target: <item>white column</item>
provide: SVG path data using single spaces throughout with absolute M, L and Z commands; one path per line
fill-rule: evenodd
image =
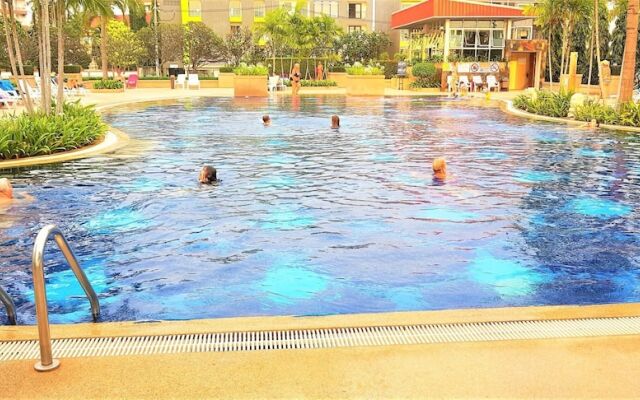
M 375 31 L 376 25 L 376 0 L 372 0 L 372 16 L 371 31 Z
M 505 37 L 507 41 L 508 40 L 512 39 L 512 21 L 510 18 L 508 21 L 507 19 L 506 29 L 507 29 Z
M 450 33 L 450 19 L 445 19 L 445 24 L 444 31 L 445 29 L 444 36 L 443 57 L 443 61 L 447 62 L 448 60 L 449 51 Z

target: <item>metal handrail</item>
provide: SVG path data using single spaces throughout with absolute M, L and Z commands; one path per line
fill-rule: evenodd
M 16 312 L 15 305 L 12 299 L 4 289 L 0 286 L 0 300 L 4 305 L 6 309 L 8 319 L 10 324 L 16 325 Z
M 60 362 L 52 357 L 50 330 L 49 326 L 48 313 L 44 272 L 44 256 L 45 246 L 51 236 L 52 236 L 63 254 L 88 298 L 91 304 L 91 309 L 94 322 L 99 317 L 100 309 L 98 298 L 62 233 L 56 226 L 51 224 L 44 227 L 38 234 L 35 241 L 32 257 L 32 266 L 36 311 L 39 337 L 40 357 L 40 361 L 35 364 L 36 371 L 47 371 L 55 369 L 59 366 Z

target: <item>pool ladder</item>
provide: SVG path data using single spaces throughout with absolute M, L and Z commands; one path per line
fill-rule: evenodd
M 10 324 L 16 325 L 16 316 L 15 305 L 12 299 L 2 287 L 0 287 L 0 300 L 4 305 L 6 309 L 8 319 Z
M 52 237 L 63 254 L 90 302 L 94 323 L 98 319 L 100 312 L 98 297 L 79 264 L 74 254 L 61 231 L 54 225 L 50 224 L 41 229 L 35 240 L 32 256 L 32 269 L 37 321 L 39 337 L 40 359 L 33 367 L 38 371 L 49 371 L 55 369 L 60 365 L 60 361 L 52 357 L 52 350 L 48 314 L 44 270 L 44 253 L 47 242 Z

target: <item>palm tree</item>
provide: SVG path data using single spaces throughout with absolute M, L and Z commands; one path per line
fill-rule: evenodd
M 638 14 L 639 0 L 628 0 L 627 15 L 626 34 L 620 85 L 620 92 L 618 98 L 618 103 L 623 103 L 631 101 L 634 87 L 635 65 L 638 35 Z
M 266 14 L 264 21 L 258 28 L 258 34 L 265 38 L 269 46 L 272 55 L 273 65 L 273 70 L 275 75 L 276 67 L 275 65 L 277 56 L 284 56 L 283 52 L 288 47 L 287 45 L 291 39 L 289 30 L 290 22 L 290 13 L 283 8 L 276 8 Z

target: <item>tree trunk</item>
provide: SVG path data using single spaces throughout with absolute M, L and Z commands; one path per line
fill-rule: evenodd
M 101 59 L 102 79 L 108 79 L 108 72 L 107 45 L 108 41 L 107 22 L 107 16 L 101 16 L 101 34 L 100 49 Z
M 595 0 L 595 40 L 597 60 L 597 67 L 599 84 L 600 94 L 601 100 L 604 96 L 604 84 L 601 73 L 601 55 L 600 46 L 599 23 L 599 0 Z
M 625 46 L 624 50 L 621 77 L 620 91 L 618 99 L 619 104 L 631 101 L 633 94 L 635 70 L 635 63 L 638 34 L 638 12 L 639 0 L 628 0 L 628 8 L 627 13 Z
M 3 5 L 2 10 L 7 12 L 4 14 L 9 16 L 8 21 L 5 20 L 5 33 L 8 46 L 7 50 L 9 54 L 12 70 L 12 72 L 16 78 L 21 95 L 24 101 L 27 112 L 32 113 L 33 111 L 33 106 L 29 92 L 26 87 L 22 85 L 18 77 L 24 77 L 24 69 L 18 36 L 16 26 L 15 13 L 14 15 L 13 4 L 11 0 L 6 0 L 7 9 Z
M 589 55 L 589 59 L 588 80 L 588 86 L 592 85 L 591 84 L 592 71 L 593 57 L 594 36 L 594 31 L 592 31 L 590 39 L 589 49 L 590 49 Z
M 550 90 L 553 90 L 553 83 L 552 62 L 552 30 L 550 26 L 549 31 L 548 52 L 549 79 L 550 85 Z
M 40 74 L 42 98 L 42 105 L 43 111 L 47 116 L 51 111 L 51 60 L 50 35 L 49 0 L 41 0 L 41 10 L 42 14 L 41 19 L 42 62 Z
M 64 0 L 57 0 L 57 23 L 58 45 L 57 53 L 58 57 L 57 91 L 56 110 L 56 114 L 62 114 L 64 101 L 64 32 L 65 10 L 65 4 Z

